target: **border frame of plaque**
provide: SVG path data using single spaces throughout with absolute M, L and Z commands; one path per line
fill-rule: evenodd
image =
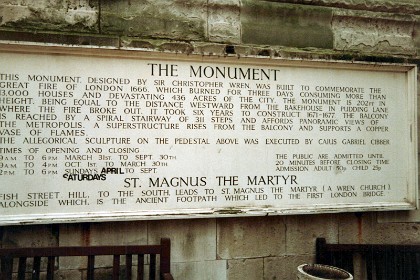
M 73 56 L 89 58 L 94 57 L 122 59 L 155 60 L 170 62 L 176 62 L 219 63 L 228 64 L 232 63 L 243 66 L 272 66 L 323 69 L 367 71 L 404 73 L 406 77 L 408 108 L 404 108 L 407 112 L 411 135 L 408 143 L 404 143 L 408 148 L 407 158 L 408 174 L 405 184 L 400 190 L 405 192 L 405 202 L 376 202 L 370 205 L 365 203 L 348 204 L 344 203 L 335 205 L 325 204 L 308 205 L 288 208 L 259 207 L 234 207 L 187 209 L 134 211 L 107 211 L 63 213 L 47 214 L 23 214 L 0 216 L 0 225 L 63 223 L 70 223 L 96 221 L 115 221 L 161 219 L 209 218 L 253 216 L 329 213 L 375 211 L 416 210 L 419 203 L 418 199 L 417 124 L 417 65 L 413 64 L 357 62 L 308 59 L 290 59 L 253 56 L 241 57 L 234 55 L 221 56 L 209 55 L 169 53 L 144 50 L 118 49 L 108 48 L 55 46 L 39 44 L 29 45 L 10 43 L 0 43 L 0 53 L 16 53 L 40 55 L 54 55 Z

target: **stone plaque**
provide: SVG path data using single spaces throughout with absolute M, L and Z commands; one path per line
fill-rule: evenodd
M 0 171 L 1 181 L 0 196 L 0 224 L 74 222 L 86 221 L 263 215 L 380 210 L 407 210 L 416 208 L 417 179 L 416 68 L 412 65 L 373 64 L 251 58 L 210 57 L 127 51 L 3 46 L 0 55 Z

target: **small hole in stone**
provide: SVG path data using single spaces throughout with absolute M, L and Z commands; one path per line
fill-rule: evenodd
M 229 45 L 225 47 L 225 53 L 228 54 L 233 54 L 237 53 L 235 51 L 235 47 L 231 45 Z
M 260 56 L 270 56 L 270 51 L 268 50 L 262 50 L 257 54 Z

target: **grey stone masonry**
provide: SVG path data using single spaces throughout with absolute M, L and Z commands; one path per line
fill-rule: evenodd
M 207 0 L 176 0 L 169 3 L 165 0 L 146 0 L 114 1 L 108 0 L 101 2 L 101 32 L 108 34 L 118 34 L 130 36 L 173 39 L 184 40 L 205 40 L 207 37 Z
M 17 41 L 71 45 L 85 45 L 118 48 L 134 48 L 187 53 L 200 53 L 204 44 L 219 44 L 232 45 L 236 48 L 227 54 L 239 54 L 238 50 L 251 46 L 267 50 L 251 54 L 273 56 L 273 48 L 284 47 L 288 48 L 330 50 L 355 54 L 384 55 L 388 54 L 412 57 L 418 57 L 420 48 L 420 1 L 362 0 L 268 0 L 176 0 L 169 2 L 165 0 L 75 0 L 42 1 L 6 0 L 0 2 L 0 40 Z
M 0 27 L 7 27 L 20 30 L 43 30 L 66 31 L 89 32 L 97 33 L 99 30 L 99 0 L 59 0 L 53 1 L 39 0 L 7 0 L 0 2 Z
M 242 42 L 246 44 L 275 45 L 302 47 L 312 47 L 329 49 L 333 48 L 333 33 L 331 23 L 333 13 L 331 8 L 327 8 L 310 6 L 283 4 L 260 1 L 243 0 L 242 3 L 241 17 L 242 29 Z

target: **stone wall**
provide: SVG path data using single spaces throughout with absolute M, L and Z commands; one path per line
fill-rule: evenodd
M 269 49 L 268 55 L 282 55 L 281 49 L 291 52 L 310 52 L 314 55 L 337 54 L 347 54 L 349 59 L 359 55 L 416 57 L 420 47 L 419 23 L 420 11 L 420 4 L 410 0 L 400 1 L 368 0 L 347 1 L 321 0 L 314 1 L 296 0 L 259 1 L 255 0 L 187 0 L 171 1 L 171 6 L 164 0 L 155 1 L 139 0 L 112 1 L 100 0 L 61 0 L 55 1 L 8 0 L 0 2 L 0 17 L 1 39 L 74 45 L 105 46 L 115 48 L 137 48 L 183 52 L 223 54 L 225 45 L 235 45 L 233 52 L 239 55 L 258 54 L 254 48 Z
M 48 44 L 122 49 L 163 51 L 212 55 L 229 55 L 241 57 L 249 55 L 292 58 L 308 58 L 340 60 L 419 63 L 420 45 L 420 2 L 409 0 L 394 1 L 388 0 L 267 0 L 172 0 L 168 6 L 168 0 L 5 0 L 0 2 L 0 39 L 3 43 Z M 157 244 L 162 236 L 172 239 L 172 269 L 175 279 L 239 279 L 243 280 L 264 279 L 295 279 L 296 267 L 300 264 L 314 261 L 315 237 L 325 237 L 330 242 L 419 244 L 419 212 L 412 212 L 410 222 L 404 222 L 406 214 L 353 213 L 313 215 L 212 219 L 118 222 L 47 225 L 35 225 L 0 227 L 0 247 L 23 246 L 126 244 Z M 80 260 L 70 261 L 62 259 L 59 263 L 61 279 L 84 279 L 85 265 Z M 110 261 L 102 259 L 103 273 L 107 272 Z M 399 223 L 384 222 L 391 220 Z

